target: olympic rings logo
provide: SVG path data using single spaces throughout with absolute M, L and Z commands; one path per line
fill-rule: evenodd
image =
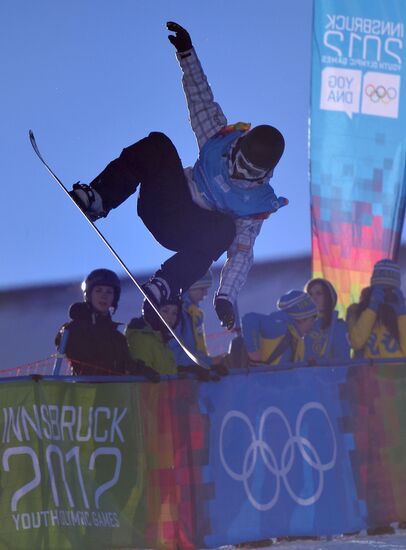
M 397 91 L 394 87 L 390 87 L 386 88 L 385 86 L 381 85 L 376 86 L 376 87 L 372 84 L 368 84 L 365 89 L 366 94 L 373 103 L 381 102 L 387 104 L 396 99 L 397 95 Z
M 248 499 L 254 508 L 263 512 L 271 509 L 277 503 L 280 493 L 282 480 L 288 493 L 294 502 L 302 506 L 308 506 L 317 502 L 322 493 L 324 485 L 324 474 L 333 468 L 336 462 L 337 454 L 337 444 L 334 430 L 330 419 L 324 406 L 316 402 L 309 402 L 300 409 L 296 422 L 295 433 L 293 433 L 287 418 L 279 408 L 272 406 L 267 408 L 262 414 L 259 424 L 258 437 L 256 437 L 255 430 L 247 416 L 240 411 L 232 410 L 225 415 L 221 425 L 219 446 L 221 463 L 231 478 L 237 481 L 242 482 Z M 303 419 L 309 411 L 320 411 L 326 420 L 331 434 L 332 446 L 331 459 L 325 463 L 322 462 L 315 446 L 305 437 L 301 435 Z M 244 455 L 241 471 L 235 471 L 229 465 L 224 454 L 224 433 L 228 424 L 233 419 L 239 420 L 248 427 L 251 441 Z M 295 460 L 295 444 L 303 460 L 318 473 L 318 483 L 313 495 L 307 497 L 303 497 L 295 493 L 289 482 L 288 475 L 292 468 Z M 257 464 L 259 454 L 266 469 L 275 477 L 276 481 L 274 495 L 266 502 L 259 502 L 252 493 L 249 483 Z M 273 415 L 280 418 L 286 428 L 288 437 L 281 453 L 279 462 L 269 443 L 264 440 L 264 433 L 266 422 Z

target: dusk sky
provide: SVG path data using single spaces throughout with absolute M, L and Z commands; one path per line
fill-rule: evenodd
M 175 51 L 167 38 L 166 21 L 174 20 L 188 29 L 215 95 L 230 123 L 247 120 L 253 124 L 269 123 L 279 128 L 286 137 L 286 152 L 276 170 L 272 183 L 277 195 L 287 196 L 291 203 L 266 221 L 255 247 L 256 261 L 310 253 L 310 222 L 308 168 L 308 128 L 310 80 L 312 1 L 308 0 L 212 0 L 203 3 L 187 0 L 3 0 L 0 9 L 0 49 L 2 72 L 0 95 L 2 129 L 0 139 L 2 176 L 1 251 L 0 289 L 82 279 L 93 268 L 106 267 L 123 274 L 120 267 L 76 208 L 51 178 L 33 153 L 28 138 L 28 129 L 33 129 L 40 149 L 48 163 L 69 188 L 77 181 L 90 182 L 122 149 L 153 131 L 163 131 L 172 139 L 185 166 L 193 164 L 197 156 L 197 145 L 189 124 Z M 136 200 L 134 196 L 97 225 L 134 273 L 156 269 L 171 253 L 157 244 L 136 215 Z

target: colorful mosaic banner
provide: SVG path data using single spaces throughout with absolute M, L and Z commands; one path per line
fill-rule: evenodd
M 314 367 L 281 371 L 232 374 L 219 382 L 205 383 L 188 380 L 147 383 L 81 383 L 37 381 L 3 382 L 0 386 L 0 432 L 1 520 L 0 549 L 49 549 L 154 548 L 166 550 L 208 548 L 281 536 L 334 535 L 406 520 L 406 475 L 404 466 L 406 453 L 406 364 L 380 366 Z
M 313 275 L 328 278 L 338 290 L 341 311 L 352 302 L 357 301 L 361 290 L 369 284 L 373 263 L 384 257 L 396 259 L 404 219 L 406 188 L 405 176 L 406 122 L 406 49 L 405 45 L 406 7 L 405 0 L 314 0 L 311 112 L 311 192 Z

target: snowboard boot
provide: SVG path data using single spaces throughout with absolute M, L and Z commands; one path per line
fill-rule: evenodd
M 104 209 L 102 199 L 99 193 L 93 189 L 88 185 L 79 183 L 75 183 L 72 190 L 68 193 L 85 215 L 93 222 L 102 217 L 106 217 L 108 213 Z

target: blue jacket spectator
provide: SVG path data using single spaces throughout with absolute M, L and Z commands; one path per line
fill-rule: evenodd
M 307 293 L 297 290 L 292 290 L 280 298 L 277 304 L 279 310 L 268 315 L 253 313 L 246 314 L 243 318 L 242 322 L 243 336 L 250 361 L 275 365 L 287 362 L 299 362 L 304 360 L 304 335 L 312 329 L 317 315 L 316 305 L 311 297 Z
M 212 276 L 209 270 L 204 277 L 194 283 L 182 296 L 182 306 L 180 320 L 176 329 L 176 333 L 181 339 L 192 353 L 201 359 L 207 364 L 211 365 L 212 361 L 208 354 L 204 324 L 204 312 L 199 306 L 200 302 L 206 298 L 208 291 L 212 284 Z M 175 356 L 177 364 L 183 366 L 191 365 L 190 359 L 182 349 L 174 338 L 168 343 Z
M 305 360 L 310 362 L 319 363 L 325 360 L 339 360 L 348 361 L 350 358 L 350 346 L 347 323 L 338 317 L 338 313 L 335 309 L 337 302 L 337 294 L 333 286 L 328 280 L 320 278 L 313 278 L 305 286 L 305 290 L 313 299 L 316 304 L 318 312 L 318 317 L 312 329 L 305 337 Z

